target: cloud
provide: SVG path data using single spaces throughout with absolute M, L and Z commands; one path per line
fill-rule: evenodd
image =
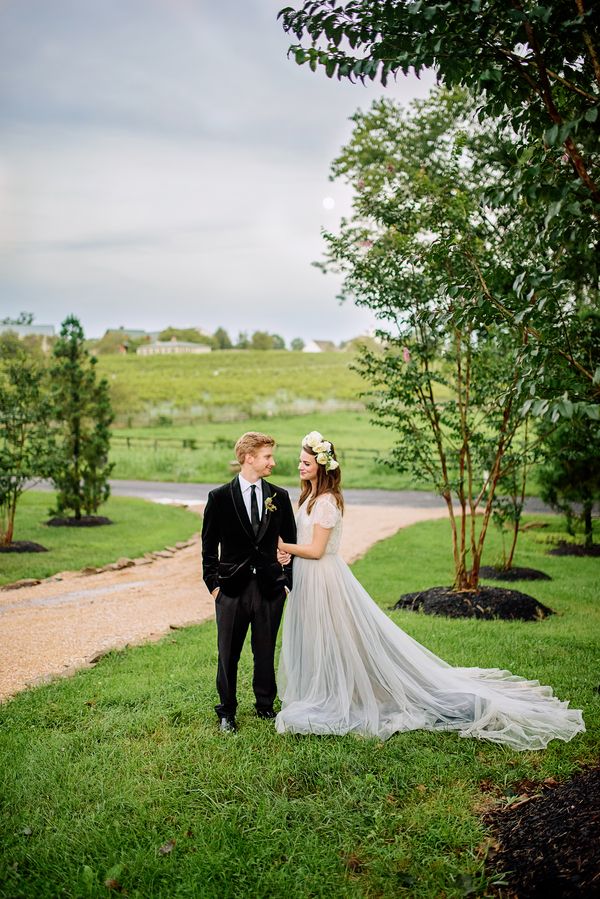
M 310 264 L 322 254 L 321 227 L 333 227 L 351 202 L 347 188 L 327 182 L 330 161 L 350 134 L 349 116 L 384 90 L 333 81 L 299 68 L 285 57 L 289 41 L 275 18 L 279 4 L 253 0 L 211 3 L 204 0 L 72 0 L 24 0 L 0 6 L 0 54 L 1 62 L 0 189 L 2 193 L 0 298 L 6 315 L 29 308 L 39 321 L 55 321 L 74 310 L 95 333 L 117 322 L 153 328 L 169 323 L 247 330 L 264 327 L 287 336 L 348 338 L 371 322 L 368 312 L 337 304 L 338 281 L 317 272 Z M 425 94 L 428 84 L 402 78 L 388 93 L 399 98 Z M 335 199 L 335 209 L 323 209 L 324 196 Z

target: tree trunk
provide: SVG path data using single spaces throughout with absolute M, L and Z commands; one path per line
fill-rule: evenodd
M 513 560 L 518 538 L 520 525 L 520 518 L 517 517 L 514 523 L 511 544 L 508 556 L 505 560 L 503 570 L 507 571 L 512 568 Z

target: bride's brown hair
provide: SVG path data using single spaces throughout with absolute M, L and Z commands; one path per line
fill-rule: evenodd
M 301 488 L 299 500 L 299 506 L 302 506 L 304 502 L 308 499 L 307 511 L 310 514 L 316 500 L 320 495 L 327 494 L 332 495 L 341 513 L 343 514 L 344 508 L 344 502 L 341 490 L 341 472 L 339 467 L 331 470 L 327 471 L 325 465 L 317 464 L 317 476 L 315 493 L 311 496 L 312 488 L 311 483 L 306 481 L 301 482 Z M 317 455 L 311 447 L 303 445 L 302 450 L 313 457 Z M 335 448 L 331 443 L 331 453 L 335 460 Z

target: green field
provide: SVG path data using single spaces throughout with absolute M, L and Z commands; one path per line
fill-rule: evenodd
M 361 488 L 408 489 L 414 485 L 412 479 L 388 469 L 378 461 L 385 457 L 391 443 L 391 433 L 372 424 L 367 413 L 346 411 L 327 414 L 319 413 L 292 417 L 286 416 L 266 419 L 254 418 L 239 422 L 204 422 L 193 425 L 178 425 L 148 428 L 118 428 L 113 431 L 111 458 L 116 464 L 113 478 L 209 483 L 222 482 L 231 477 L 230 462 L 235 459 L 233 450 L 236 439 L 244 430 L 260 430 L 272 434 L 278 444 L 273 481 L 288 486 L 298 484 L 297 467 L 301 439 L 307 432 L 316 429 L 325 434 L 335 445 L 342 468 L 343 486 Z
M 390 614 L 408 633 L 453 664 L 508 667 L 520 675 L 538 678 L 583 711 L 588 732 L 565 744 L 554 740 L 546 751 L 518 753 L 483 741 L 421 731 L 396 735 L 385 743 L 351 737 L 282 737 L 252 714 L 250 647 L 246 647 L 241 660 L 239 735 L 221 738 L 212 709 L 215 699 L 216 636 L 213 623 L 178 631 L 158 643 L 108 655 L 93 670 L 23 693 L 0 708 L 0 760 L 1 894 L 16 899 L 126 895 L 132 899 L 294 897 L 449 899 L 492 895 L 492 882 L 484 873 L 487 831 L 481 816 L 484 803 L 513 801 L 521 779 L 565 778 L 598 757 L 600 701 L 597 691 L 598 643 L 598 560 L 546 557 L 538 532 L 528 531 L 521 541 L 517 563 L 544 569 L 554 580 L 524 587 L 558 613 L 541 622 L 452 620 L 405 612 Z M 356 574 L 386 612 L 401 592 L 449 582 L 450 565 L 447 521 L 419 524 L 380 544 L 353 567 Z M 499 552 L 496 534 L 490 535 L 488 562 Z
M 28 491 L 21 498 L 17 511 L 14 539 L 36 542 L 49 549 L 44 553 L 0 553 L 0 585 L 13 582 L 22 578 L 45 578 L 64 570 L 74 570 L 88 566 L 101 566 L 122 557 L 135 558 L 188 538 L 200 529 L 200 521 L 197 515 L 182 508 L 160 505 L 130 498 L 113 497 L 101 508 L 101 513 L 114 521 L 111 525 L 91 528 L 49 527 L 46 524 L 53 501 L 53 493 Z
M 349 367 L 354 357 L 352 353 L 307 354 L 284 351 L 240 351 L 230 350 L 198 355 L 151 356 L 147 357 L 108 355 L 98 357 L 98 372 L 108 379 L 118 424 L 147 426 L 162 421 L 236 421 L 253 417 L 264 419 L 283 414 L 292 415 L 321 411 L 363 408 L 359 395 L 365 388 L 364 381 Z

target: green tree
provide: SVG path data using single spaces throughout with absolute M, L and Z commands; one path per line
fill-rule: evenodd
M 231 349 L 233 345 L 228 333 L 222 326 L 216 329 L 213 335 L 214 346 L 218 349 Z
M 493 128 L 473 127 L 471 101 L 463 92 L 436 92 L 429 101 L 416 103 L 408 115 L 390 101 L 376 101 L 369 112 L 355 114 L 352 138 L 332 165 L 333 176 L 345 178 L 355 189 L 353 217 L 342 222 L 339 235 L 326 234 L 328 253 L 324 268 L 340 271 L 345 277 L 341 295 L 373 310 L 382 324 L 378 335 L 384 344 L 361 349 L 357 368 L 370 383 L 369 404 L 380 424 L 393 430 L 397 440 L 390 459 L 391 465 L 433 485 L 446 500 L 450 519 L 457 589 L 477 589 L 481 558 L 498 484 L 521 451 L 520 435 L 543 374 L 542 357 L 526 332 L 514 333 L 503 320 L 482 322 L 481 307 L 488 303 L 488 292 L 503 297 L 510 293 L 515 265 L 535 263 L 539 251 L 535 239 L 538 210 L 527 208 L 518 214 L 511 208 L 497 210 L 493 216 L 482 201 L 482 193 L 497 174 L 494 164 L 481 165 L 482 149 L 492 161 L 504 138 Z
M 265 331 L 256 330 L 258 331 L 253 332 L 251 340 L 251 348 L 257 350 L 269 350 L 273 348 L 273 339 L 272 335 Z
M 236 349 L 248 349 L 251 345 L 249 337 L 247 332 L 243 331 L 239 332 L 237 341 L 236 345 Z
M 281 335 L 277 334 L 271 334 L 272 344 L 272 348 L 275 349 L 281 350 L 285 349 L 285 340 Z
M 445 87 L 466 87 L 477 100 L 479 119 L 493 121 L 496 128 L 510 137 L 497 155 L 496 179 L 487 186 L 487 203 L 497 207 L 534 205 L 543 211 L 534 233 L 540 246 L 534 265 L 526 265 L 516 257 L 512 289 L 498 295 L 487 282 L 480 285 L 487 298 L 481 305 L 481 322 L 503 321 L 555 355 L 561 354 L 590 385 L 595 403 L 600 399 L 600 360 L 596 352 L 590 367 L 579 358 L 576 345 L 559 335 L 562 328 L 560 310 L 576 302 L 598 305 L 600 222 L 600 63 L 593 5 L 585 0 L 506 3 L 494 0 L 453 3 L 429 0 L 354 0 L 338 6 L 326 0 L 307 0 L 296 9 L 288 6 L 280 12 L 285 30 L 306 44 L 289 48 L 297 63 L 323 69 L 328 76 L 361 81 L 379 79 L 385 84 L 388 76 L 433 67 Z
M 13 541 L 15 515 L 19 499 L 29 483 L 48 475 L 52 466 L 53 443 L 49 428 L 50 410 L 45 388 L 43 368 L 22 352 L 4 360 L 0 366 L 0 545 L 10 545 Z
M 544 443 L 545 461 L 539 472 L 540 491 L 542 498 L 558 511 L 565 515 L 569 532 L 574 533 L 573 523 L 579 518 L 583 524 L 585 546 L 590 547 L 593 543 L 593 517 L 594 505 L 600 501 L 600 424 L 585 418 L 562 422 L 547 435 Z
M 96 359 L 86 350 L 84 332 L 76 316 L 68 316 L 62 324 L 60 335 L 53 349 L 53 362 L 50 371 L 52 410 L 57 447 L 57 455 L 52 479 L 57 490 L 56 513 L 73 512 L 76 519 L 80 519 L 83 511 L 94 512 L 109 496 L 108 480 L 112 467 L 108 461 L 110 437 L 109 426 L 113 418 L 108 395 L 107 380 L 96 381 Z
M 176 340 L 201 344 L 213 346 L 213 339 L 210 335 L 202 334 L 195 328 L 179 328 L 169 327 L 160 332 L 159 336 L 159 340 L 164 341 Z
M 302 338 L 296 337 L 298 338 L 293 338 L 290 344 L 291 351 L 299 352 L 304 349 L 305 343 Z
M 5 325 L 32 325 L 34 320 L 34 314 L 26 312 L 21 312 L 16 318 L 6 317 L 4 319 L 0 320 L 0 324 Z

